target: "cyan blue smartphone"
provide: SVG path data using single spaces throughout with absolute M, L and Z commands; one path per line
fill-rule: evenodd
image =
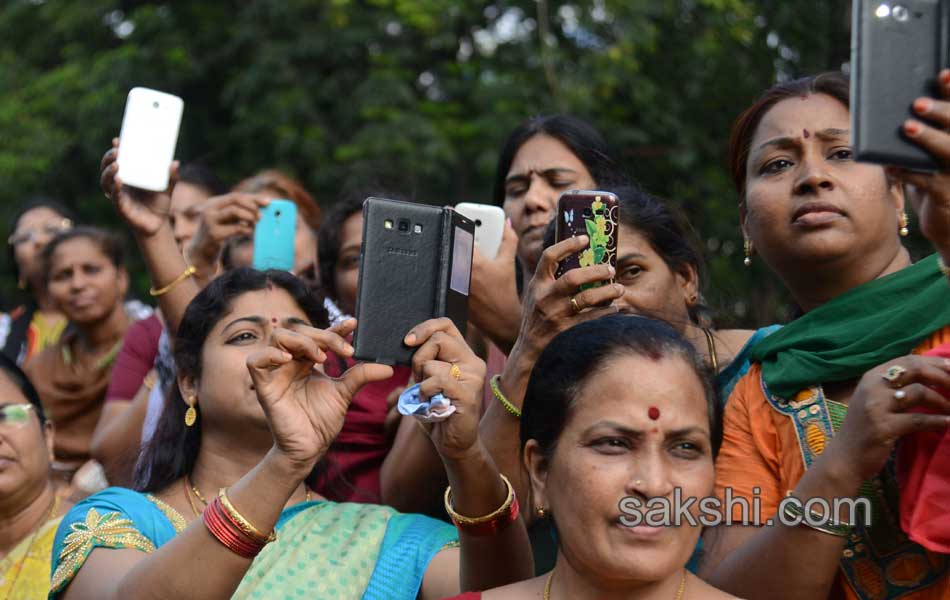
M 253 267 L 258 270 L 274 269 L 288 271 L 292 271 L 294 263 L 294 245 L 297 217 L 297 207 L 292 201 L 284 199 L 274 199 L 260 211 L 261 216 L 255 227 L 254 238 Z

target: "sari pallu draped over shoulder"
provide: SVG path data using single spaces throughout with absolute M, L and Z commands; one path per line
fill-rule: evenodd
M 401 514 L 390 508 L 377 505 L 318 501 L 298 504 L 283 511 L 277 525 L 278 541 L 267 545 L 255 559 L 232 598 L 239 599 L 267 599 L 276 597 L 335 598 L 343 600 L 411 600 L 416 598 L 428 563 L 441 549 L 458 545 L 455 527 L 421 515 Z M 151 554 L 185 529 L 185 521 L 174 509 L 152 496 L 121 488 L 109 488 L 79 503 L 63 518 L 53 546 L 50 600 L 58 599 L 95 548 L 130 548 Z

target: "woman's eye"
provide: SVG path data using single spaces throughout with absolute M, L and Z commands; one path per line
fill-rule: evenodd
M 792 163 L 785 159 L 778 159 L 766 164 L 761 170 L 761 174 L 767 175 L 770 174 L 774 174 L 782 171 L 789 167 Z
M 699 445 L 692 442 L 684 442 L 675 443 L 672 449 L 674 455 L 684 458 L 695 458 L 701 456 L 703 453 L 703 448 Z
M 520 186 L 516 186 L 510 187 L 506 189 L 506 196 L 509 198 L 517 198 L 521 196 L 526 193 L 528 187 L 519 185 Z
M 633 265 L 622 269 L 620 273 L 620 278 L 626 280 L 633 279 L 637 277 L 643 272 L 643 268 L 637 265 Z
M 853 159 L 853 152 L 851 148 L 844 148 L 835 150 L 832 154 L 832 158 L 840 160 L 849 160 Z
M 228 340 L 228 344 L 237 344 L 249 341 L 252 341 L 256 339 L 256 337 L 253 333 L 249 332 L 243 332 L 234 336 Z
M 573 185 L 573 181 L 552 180 L 548 184 L 555 188 L 561 189 L 569 187 Z
M 592 445 L 599 450 L 607 452 L 619 452 L 630 448 L 629 442 L 622 438 L 604 438 L 595 441 Z

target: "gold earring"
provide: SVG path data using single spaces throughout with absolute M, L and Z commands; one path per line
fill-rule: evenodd
M 20 290 L 25 290 L 27 289 L 27 285 L 26 281 L 22 278 L 20 278 L 17 283 L 17 288 Z
M 908 224 L 908 217 L 906 211 L 902 211 L 900 216 L 899 221 L 900 226 L 899 233 L 901 237 L 905 237 L 909 235 Z
M 185 414 L 184 419 L 185 426 L 191 428 L 197 421 L 197 412 L 195 408 L 196 398 L 193 394 L 189 394 L 186 400 L 186 404 L 189 404 Z
M 745 257 L 743 263 L 745 267 L 750 267 L 752 263 L 751 258 L 753 250 L 753 246 L 751 240 L 745 237 L 744 244 L 744 249 Z
M 545 508 L 542 506 L 538 506 L 536 509 L 536 513 L 538 518 L 540 519 L 544 519 L 545 518 L 547 513 L 546 512 Z

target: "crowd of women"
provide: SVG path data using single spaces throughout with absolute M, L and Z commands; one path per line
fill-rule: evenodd
M 467 336 L 446 318 L 418 323 L 401 341 L 416 350 L 411 365 L 392 367 L 354 361 L 352 343 L 365 196 L 398 197 L 399 190 L 351 189 L 322 209 L 299 183 L 277 171 L 264 171 L 228 188 L 202 166 L 174 164 L 167 194 L 130 189 L 117 177 L 117 142 L 102 157 L 100 184 L 137 243 L 150 277 L 154 308 L 130 299 L 124 247 L 114 233 L 81 222 L 68 207 L 45 197 L 30 198 L 13 222 L 7 245 L 26 301 L 0 320 L 0 600 L 158 598 L 576 599 L 823 598 L 950 598 L 950 469 L 950 335 L 950 70 L 938 74 L 942 98 L 919 98 L 901 132 L 936 158 L 943 170 L 924 174 L 855 161 L 849 144 L 849 85 L 839 72 L 774 85 L 738 116 L 731 134 L 729 158 L 747 264 L 761 260 L 786 286 L 797 307 L 793 320 L 752 330 L 720 329 L 702 296 L 709 283 L 688 221 L 630 179 L 597 130 L 566 114 L 532 118 L 512 132 L 500 152 L 492 199 L 509 218 L 498 255 L 473 257 Z M 560 193 L 574 189 L 610 190 L 619 200 L 617 264 L 582 267 L 558 276 L 558 263 L 588 244 L 584 236 L 554 243 L 551 225 Z M 291 199 L 299 208 L 293 272 L 252 270 L 252 232 L 263 208 L 274 198 Z M 680 498 L 721 500 L 727 520 L 629 524 L 625 505 Z M 442 393 L 455 411 L 434 423 L 399 414 L 395 399 L 413 383 L 425 399 Z M 914 258 L 903 245 L 911 210 L 932 251 Z M 752 518 L 727 502 L 738 497 L 760 508 Z M 857 512 L 839 508 L 838 499 L 864 500 Z

